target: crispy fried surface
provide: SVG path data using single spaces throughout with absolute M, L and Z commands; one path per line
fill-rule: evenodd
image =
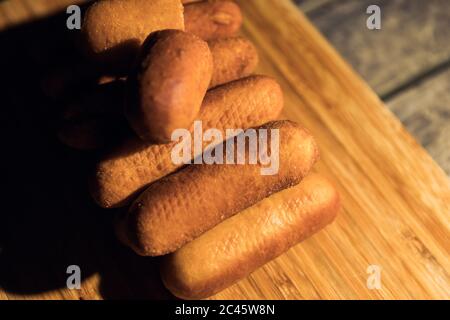
M 92 59 L 109 63 L 114 62 L 132 59 L 140 46 L 151 32 L 164 29 L 175 29 L 184 30 L 184 25 L 183 4 L 178 0 L 102 0 L 96 2 L 89 7 L 85 15 L 82 28 L 85 50 L 88 56 Z
M 186 299 L 199 299 L 208 297 L 226 288 L 284 252 L 297 243 L 309 237 L 333 221 L 340 206 L 339 194 L 331 183 L 327 179 L 315 174 L 311 174 L 298 185 L 275 194 L 267 198 L 220 224 L 172 254 L 164 257 L 161 267 L 161 273 L 164 284 L 176 296 Z
M 209 87 L 214 87 L 226 83 L 230 81 L 248 76 L 253 73 L 258 63 L 259 59 L 256 49 L 250 40 L 242 37 L 229 37 L 231 38 L 226 38 L 209 41 L 209 45 L 213 58 L 214 70 L 211 82 Z
M 98 163 L 90 184 L 91 194 L 99 205 L 106 208 L 124 206 L 134 198 L 135 194 L 151 183 L 177 170 L 181 166 L 173 164 L 171 157 L 171 151 L 176 143 L 162 144 L 154 144 L 144 143 L 138 139 L 133 139 L 125 142 L 106 154 Z M 283 108 L 283 95 L 279 84 L 270 77 L 262 76 L 253 76 L 235 81 L 218 87 L 208 92 L 203 102 L 198 118 L 203 124 L 203 130 L 210 128 L 216 128 L 223 131 L 228 128 L 246 128 L 256 126 L 277 118 Z
M 128 79 L 128 91 L 126 109 L 126 114 L 131 126 L 142 140 L 160 143 L 170 142 L 172 132 L 176 129 L 183 128 L 189 128 L 199 112 L 202 102 L 211 80 L 213 69 L 213 60 L 208 44 L 198 37 L 192 34 L 177 30 L 164 30 L 152 33 L 143 44 L 136 66 Z
M 227 165 L 213 164 L 191 165 L 176 173 L 166 177 L 156 182 L 140 195 L 130 208 L 128 214 L 121 222 L 124 237 L 121 238 L 139 254 L 153 256 L 163 255 L 174 251 L 226 219 L 276 192 L 297 184 L 307 175 L 319 156 L 319 151 L 313 138 L 307 131 L 291 121 L 273 121 L 258 128 L 263 129 L 279 129 L 279 171 L 273 175 L 261 175 L 260 170 L 263 164 L 259 163 L 255 164 Z M 249 152 L 247 147 L 245 153 Z
M 199 36 L 205 40 L 234 36 L 242 25 L 242 14 L 238 5 L 231 1 L 206 1 L 202 2 L 185 5 L 185 30 Z

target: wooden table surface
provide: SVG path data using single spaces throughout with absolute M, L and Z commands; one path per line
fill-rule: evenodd
M 450 102 L 450 0 L 379 0 L 375 2 L 381 9 L 381 30 L 369 30 L 365 25 L 368 15 L 365 10 L 375 1 L 371 0 L 295 0 L 311 21 L 317 27 L 344 58 L 358 72 L 402 123 L 450 177 Z
M 235 285 L 216 295 L 212 299 L 395 299 L 450 298 L 450 183 L 445 173 L 409 134 L 369 87 L 354 72 L 295 6 L 289 0 L 239 0 L 245 16 L 243 33 L 255 42 L 260 54 L 261 62 L 258 72 L 275 76 L 284 89 L 286 102 L 284 117 L 297 121 L 312 131 L 320 146 L 322 158 L 315 170 L 334 180 L 342 195 L 343 208 L 333 224 L 266 265 Z M 14 65 L 16 53 L 10 53 L 8 63 L 17 67 L 16 76 L 11 75 L 9 104 L 19 120 L 7 126 L 21 137 L 7 145 L 19 156 L 10 161 L 6 180 L 17 193 L 11 195 L 14 211 L 0 212 L 0 299 L 37 299 L 172 298 L 162 286 L 157 273 L 157 260 L 137 257 L 115 241 L 111 231 L 109 212 L 100 211 L 89 201 L 80 172 L 88 167 L 86 157 L 59 147 L 51 139 L 48 130 L 30 130 L 43 124 L 26 114 L 37 111 L 24 105 L 33 90 L 17 95 L 34 83 L 23 74 L 33 75 L 21 64 Z M 79 264 L 83 277 L 82 290 L 70 290 L 65 287 L 67 265 Z M 21 19 L 11 14 L 12 1 L 0 4 L 0 23 L 3 27 Z M 368 289 L 368 267 L 374 265 L 381 268 L 381 289 Z M 28 15 L 39 15 L 55 1 L 24 1 L 16 1 L 34 9 Z M 5 36 L 0 41 L 8 41 L 40 29 L 35 27 L 25 30 L 4 29 Z M 19 48 L 28 48 L 31 37 L 20 42 Z M 46 110 L 44 100 L 34 100 L 36 104 Z M 30 153 L 41 156 L 29 158 Z

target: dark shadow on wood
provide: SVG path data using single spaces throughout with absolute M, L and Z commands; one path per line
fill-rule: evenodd
M 79 153 L 61 145 L 56 136 L 57 121 L 62 103 L 48 98 L 43 94 L 40 84 L 45 74 L 55 68 L 84 62 L 73 43 L 78 34 L 65 28 L 66 14 L 62 13 L 47 18 L 11 28 L 0 33 L 0 65 L 2 73 L 1 97 L 2 131 L 3 142 L 2 149 L 3 187 L 3 206 L 0 212 L 0 286 L 5 292 L 21 296 L 66 287 L 68 265 L 78 265 L 81 269 L 83 280 L 98 272 L 101 277 L 100 293 L 106 298 L 144 298 L 167 299 L 172 297 L 163 287 L 159 278 L 157 260 L 139 257 L 119 244 L 113 233 L 112 222 L 115 211 L 100 210 L 92 201 L 87 191 L 87 176 L 97 155 L 93 153 Z M 89 295 L 81 298 L 90 299 Z

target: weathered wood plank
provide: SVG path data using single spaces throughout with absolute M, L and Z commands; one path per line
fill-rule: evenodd
M 416 85 L 400 93 L 388 101 L 388 105 L 392 110 L 400 119 L 407 128 L 419 141 L 450 176 L 450 68 L 439 74 Z
M 450 121 L 450 78 L 447 72 L 443 71 L 435 78 L 434 73 L 426 76 L 425 83 L 410 86 L 409 82 L 415 82 L 417 78 L 435 68 L 439 70 L 446 68 L 450 50 L 450 7 L 448 1 L 410 1 L 406 4 L 401 1 L 377 2 L 382 8 L 383 29 L 378 32 L 369 31 L 364 27 L 365 9 L 373 1 L 297 0 L 295 1 L 323 31 L 353 66 L 382 96 L 407 128 L 430 153 L 437 162 L 450 174 L 450 150 L 449 139 L 450 133 L 448 128 Z M 397 30 L 403 26 L 405 30 Z M 390 95 L 396 95 L 392 100 Z M 441 41 L 446 37 L 448 41 Z
M 368 0 L 342 0 L 331 1 L 308 12 L 308 16 L 313 22 L 346 59 L 363 77 L 380 96 L 387 95 L 393 90 L 430 69 L 450 59 L 450 1 L 446 0 L 380 0 L 376 1 Z M 366 29 L 366 8 L 371 4 L 376 4 L 380 6 L 382 14 L 382 29 L 374 31 Z M 300 5 L 307 5 L 307 1 L 301 1 Z

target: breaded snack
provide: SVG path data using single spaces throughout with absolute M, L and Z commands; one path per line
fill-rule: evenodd
M 183 299 L 200 299 L 208 297 L 222 290 L 248 275 L 266 263 L 280 255 L 291 247 L 314 234 L 334 220 L 340 207 L 340 200 L 338 192 L 328 180 L 316 174 L 312 174 L 307 177 L 298 185 L 275 194 L 230 218 L 186 245 L 174 253 L 163 258 L 160 269 L 163 282 L 168 289 L 176 296 Z
M 260 129 L 268 129 L 270 137 L 275 134 L 270 130 L 278 129 L 279 150 L 272 149 L 270 141 L 266 146 L 269 152 L 278 152 L 279 162 L 279 171 L 272 175 L 261 175 L 262 163 L 251 164 L 247 161 L 243 164 L 207 164 L 191 165 L 150 185 L 131 206 L 127 214 L 118 221 L 117 229 L 119 238 L 141 256 L 159 256 L 173 252 L 226 219 L 249 207 L 274 193 L 297 184 L 307 175 L 319 156 L 319 152 L 313 137 L 304 129 L 293 122 L 287 120 L 271 122 L 258 128 L 258 140 L 261 136 Z M 249 158 L 249 146 L 244 151 Z
M 184 14 L 185 20 L 185 29 L 186 31 L 197 35 L 205 40 L 234 36 L 238 31 L 242 24 L 242 14 L 238 5 L 231 1 L 205 1 L 186 5 Z
M 184 30 L 184 23 L 183 6 L 180 0 L 101 0 L 92 4 L 85 13 L 82 28 L 82 38 L 85 51 L 88 57 L 96 61 L 103 62 L 110 64 L 116 63 L 121 64 L 127 64 L 132 62 L 139 48 L 150 33 L 158 30 L 169 29 L 175 29 Z
M 122 132 L 132 130 L 118 130 L 117 121 L 124 123 L 127 128 L 127 122 L 122 113 L 124 98 L 120 94 L 124 93 L 125 82 L 113 77 L 104 76 L 98 80 L 102 83 L 115 82 L 114 86 L 106 87 L 100 85 L 84 94 L 82 99 L 71 103 L 70 110 L 75 103 L 79 111 L 75 122 L 73 117 L 64 120 L 59 132 L 60 140 L 68 146 L 81 150 L 90 150 L 104 147 L 118 141 Z M 214 62 L 213 73 L 210 87 L 215 87 L 220 84 L 243 78 L 251 74 L 255 69 L 258 59 L 257 53 L 250 41 L 242 37 L 214 40 L 209 43 Z M 95 110 L 95 114 L 90 113 L 91 107 Z M 80 105 L 85 104 L 85 108 Z
M 175 171 L 182 166 L 173 163 L 171 157 L 171 150 L 178 143 L 174 142 L 167 144 L 156 144 L 144 143 L 138 139 L 134 139 L 122 144 L 104 155 L 96 166 L 95 173 L 90 182 L 90 190 L 93 197 L 100 206 L 106 208 L 126 206 L 140 191 L 151 183 Z M 262 76 L 252 76 L 217 87 L 206 94 L 197 120 L 202 121 L 203 129 L 215 128 L 222 131 L 229 128 L 246 128 L 256 126 L 277 118 L 283 108 L 283 95 L 279 84 L 270 77 Z M 199 156 L 194 150 L 193 157 Z M 209 145 L 205 141 L 204 146 Z
M 242 78 L 248 76 L 254 72 L 259 60 L 257 51 L 251 41 L 243 37 L 233 37 L 229 38 L 219 39 L 209 41 L 209 46 L 213 56 L 214 68 L 213 76 L 210 85 L 212 87 L 226 83 L 232 80 Z
M 258 62 L 258 55 L 254 46 L 251 41 L 242 37 L 231 37 L 222 39 L 212 40 L 208 42 L 213 59 L 213 74 L 209 88 L 248 76 L 253 73 Z M 77 92 L 96 85 L 120 79 L 125 79 L 124 74 L 112 75 L 107 73 L 103 70 L 98 70 L 90 65 L 79 64 L 75 66 L 70 66 L 52 71 L 46 75 L 42 82 L 44 93 L 48 96 L 54 99 L 58 99 L 72 95 Z
M 128 86 L 125 113 L 130 124 L 136 133 L 142 140 L 157 143 L 165 143 L 170 142 L 172 132 L 176 129 L 189 128 L 192 124 L 200 109 L 202 102 L 211 80 L 213 69 L 213 60 L 208 44 L 198 37 L 192 34 L 177 30 L 165 30 L 154 32 L 147 38 L 142 47 L 135 67 L 128 79 Z

